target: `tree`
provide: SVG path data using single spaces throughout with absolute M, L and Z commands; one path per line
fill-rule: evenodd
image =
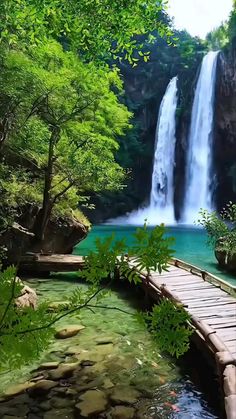
M 34 182 L 43 196 L 42 207 L 35 228 L 35 232 L 39 240 L 43 240 L 46 227 L 55 206 L 61 202 L 65 195 L 69 203 L 66 208 L 76 207 L 79 199 L 77 195 L 83 194 L 87 191 L 112 190 L 120 187 L 124 174 L 121 168 L 114 160 L 114 152 L 118 149 L 117 136 L 122 136 L 129 127 L 129 119 L 131 115 L 125 106 L 120 104 L 117 96 L 122 94 L 122 86 L 117 69 L 110 70 L 106 67 L 98 70 L 92 63 L 84 65 L 79 58 L 71 52 L 65 52 L 60 44 L 52 41 L 35 48 L 30 49 L 28 54 L 13 50 L 5 55 L 3 69 L 1 76 L 2 90 L 0 100 L 4 109 L 5 103 L 14 104 L 14 112 L 5 116 L 11 118 L 6 128 L 7 133 L 2 136 L 2 144 L 9 148 L 29 161 L 34 162 L 38 171 Z
M 167 3 L 162 0 L 150 0 L 146 3 L 141 0 L 79 0 L 62 1 L 58 0 L 18 0 L 14 2 L 10 0 L 2 0 L 0 14 L 0 24 L 1 40 L 12 46 L 20 40 L 27 47 L 28 43 L 35 44 L 48 38 L 60 39 L 71 48 L 80 51 L 85 59 L 106 59 L 113 54 L 126 53 L 129 59 L 137 44 L 135 36 L 156 30 L 163 36 L 170 36 L 171 32 L 163 16 L 163 11 Z
M 208 45 L 211 50 L 219 50 L 224 48 L 229 42 L 229 27 L 228 23 L 222 23 L 219 27 L 215 29 L 208 34 L 207 35 L 206 40 Z

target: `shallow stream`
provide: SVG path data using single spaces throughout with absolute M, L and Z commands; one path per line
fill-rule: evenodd
M 205 375 L 204 367 L 197 362 L 199 354 L 191 353 L 184 361 L 177 364 L 170 358 L 162 354 L 154 344 L 150 335 L 144 327 L 133 317 L 116 310 L 95 309 L 96 311 L 83 310 L 79 316 L 74 315 L 69 318 L 64 318 L 57 326 L 58 330 L 68 325 L 81 324 L 86 327 L 77 336 L 63 340 L 53 340 L 50 347 L 35 364 L 24 368 L 20 371 L 13 371 L 1 377 L 1 389 L 6 388 L 10 383 L 23 382 L 33 376 L 30 371 L 34 370 L 43 362 L 53 361 L 66 362 L 84 362 L 82 371 L 77 377 L 75 382 L 69 383 L 61 382 L 62 390 L 64 386 L 70 385 L 75 394 L 68 402 L 68 407 L 58 400 L 59 389 L 54 389 L 42 399 L 34 399 L 24 405 L 24 411 L 28 415 L 19 417 L 51 419 L 55 417 L 62 418 L 79 418 L 78 414 L 74 416 L 74 404 L 78 402 L 86 387 L 101 390 L 108 401 L 106 413 L 91 417 L 104 418 L 114 418 L 111 413 L 115 403 L 113 395 L 121 390 L 126 396 L 118 403 L 127 409 L 127 405 L 133 409 L 134 418 L 164 418 L 199 419 L 220 417 L 214 408 L 216 395 L 212 379 L 208 380 Z M 36 289 L 41 299 L 46 299 L 52 302 L 68 300 L 68 296 L 78 285 L 78 278 L 73 275 L 66 276 L 61 274 L 52 279 L 46 280 L 33 279 L 28 283 Z M 143 297 L 133 289 L 124 286 L 113 290 L 103 303 L 107 306 L 114 306 L 134 314 L 137 309 L 142 309 Z M 202 394 L 200 371 L 203 371 L 203 380 L 208 388 L 207 397 Z M 134 389 L 137 393 L 132 403 L 124 400 Z M 11 400 L 13 406 L 13 410 L 18 398 Z M 215 396 L 211 399 L 210 386 Z M 17 408 L 18 412 L 22 410 L 21 403 Z M 2 404 L 0 407 L 0 418 L 4 417 L 1 413 Z

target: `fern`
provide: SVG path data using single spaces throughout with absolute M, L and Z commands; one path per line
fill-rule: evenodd
M 154 305 L 152 312 L 148 313 L 143 316 L 144 320 L 146 321 L 151 332 L 158 345 L 162 351 L 165 351 L 178 358 L 188 351 L 189 347 L 189 340 L 194 330 L 189 326 L 190 318 L 189 314 L 180 306 L 177 306 L 167 299 L 161 301 L 159 305 Z

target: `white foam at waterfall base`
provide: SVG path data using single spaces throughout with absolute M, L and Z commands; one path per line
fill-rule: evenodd
M 141 208 L 137 210 L 123 216 L 107 221 L 106 224 L 117 225 L 127 225 L 142 226 L 146 220 L 148 225 L 153 226 L 163 223 L 168 226 L 172 226 L 176 224 L 173 213 L 173 207 L 166 207 L 161 209 L 154 207 L 147 207 L 145 208 Z

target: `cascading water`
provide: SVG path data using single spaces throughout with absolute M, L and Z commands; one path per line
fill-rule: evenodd
M 204 58 L 202 64 L 200 73 L 196 89 L 192 111 L 187 160 L 186 177 L 186 190 L 183 217 L 183 223 L 192 224 L 197 218 L 200 208 L 212 210 L 213 206 L 212 197 L 212 184 L 211 180 L 212 174 L 212 151 L 214 112 L 215 87 L 218 52 L 209 52 Z
M 170 81 L 160 107 L 157 125 L 156 134 L 155 154 L 153 163 L 152 186 L 151 190 L 149 207 L 144 208 L 133 212 L 126 217 L 121 217 L 120 219 L 112 220 L 110 222 L 134 224 L 134 225 L 143 224 L 144 220 L 147 219 L 148 223 L 154 225 L 158 223 L 175 224 L 174 209 L 174 188 L 173 184 L 174 164 L 176 139 L 175 135 L 176 127 L 175 117 L 178 99 L 177 94 L 177 77 L 175 77 Z
M 175 152 L 176 138 L 175 134 L 176 128 L 176 124 L 175 117 L 177 105 L 177 77 L 175 77 L 170 81 L 160 107 L 156 133 L 156 141 L 152 179 L 152 185 L 149 210 L 161 221 L 164 219 L 170 223 L 173 223 L 175 219 L 174 214 L 174 181 L 173 183 Z

